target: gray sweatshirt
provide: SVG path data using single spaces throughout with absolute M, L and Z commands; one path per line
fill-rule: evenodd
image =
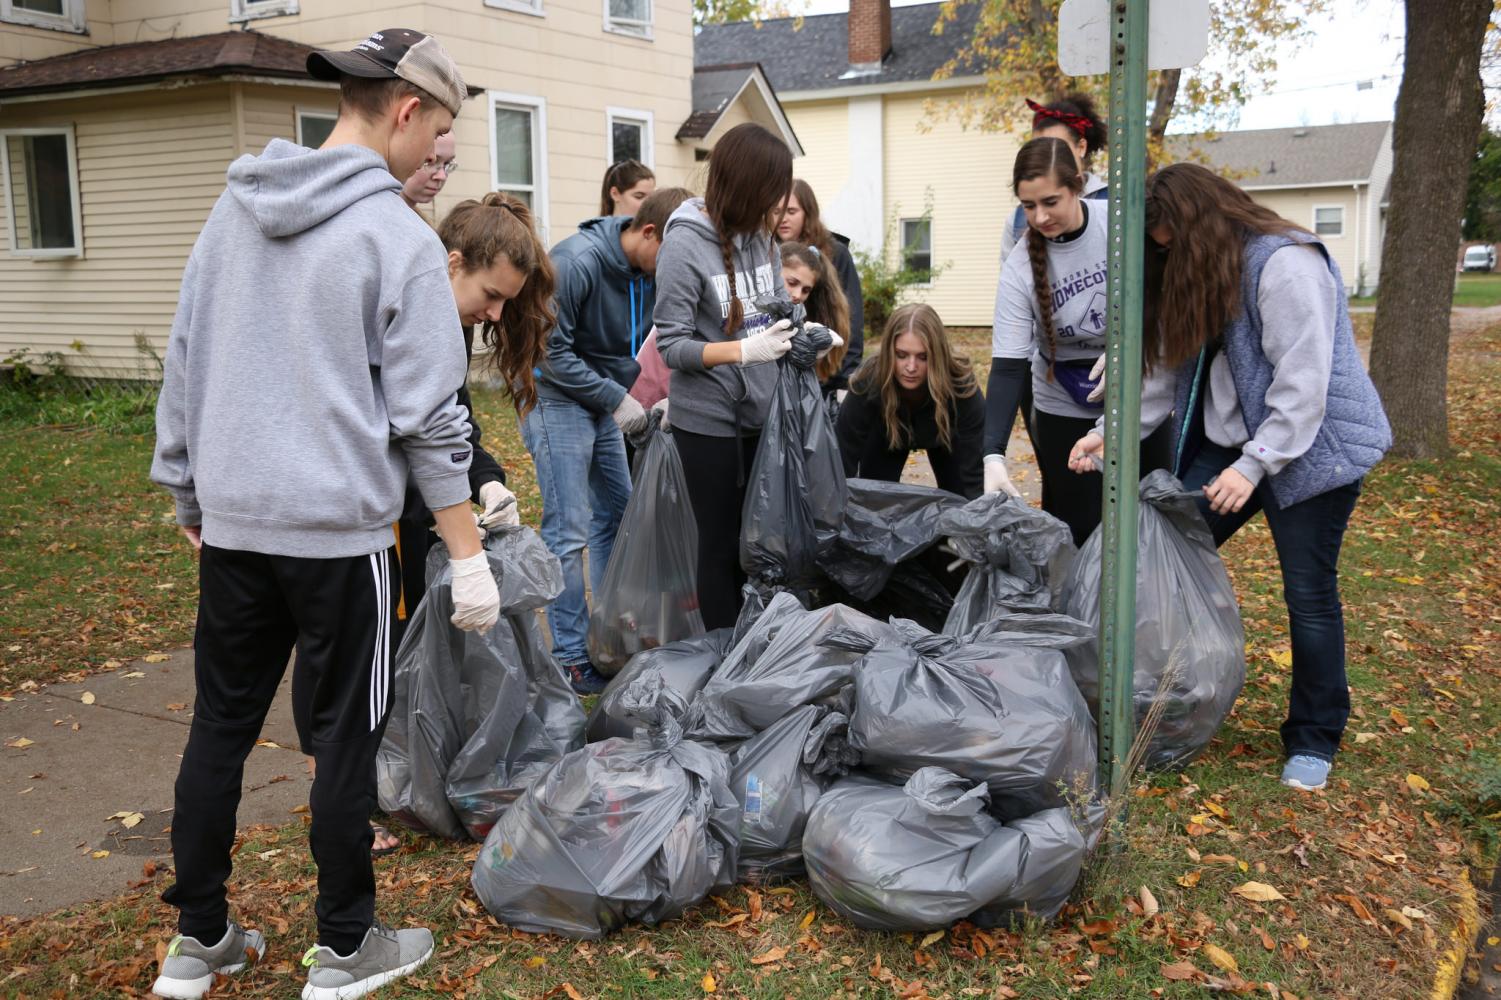
M 1344 295 L 1317 248 L 1293 245 L 1277 250 L 1268 258 L 1260 280 L 1257 302 L 1262 324 L 1262 349 L 1273 366 L 1273 380 L 1267 392 L 1268 415 L 1253 435 L 1247 429 L 1226 353 L 1219 352 L 1211 363 L 1204 402 L 1204 433 L 1214 444 L 1243 451 L 1232 467 L 1254 485 L 1266 476 L 1276 474 L 1311 447 L 1323 423 L 1329 389 L 1338 298 Z M 1167 419 L 1173 408 L 1177 373 L 1161 365 L 1143 384 L 1141 428 L 1143 439 Z M 1102 430 L 1103 417 L 1096 428 Z
M 174 494 L 180 525 L 201 525 L 205 544 L 284 556 L 332 558 L 367 554 L 390 547 L 409 472 L 430 509 L 444 508 L 469 499 L 468 413 L 455 402 L 468 364 L 441 243 L 432 228 L 405 205 L 384 160 L 371 149 L 351 145 L 313 152 L 278 138 L 258 156 L 242 156 L 229 167 L 227 190 L 216 203 L 189 258 L 166 354 L 151 478 Z
M 768 232 L 734 237 L 732 259 L 737 273 L 736 290 L 744 308 L 745 320 L 734 336 L 725 336 L 724 325 L 729 313 L 730 291 L 718 235 L 705 212 L 702 198 L 685 201 L 668 220 L 657 264 L 654 316 L 659 354 L 672 373 L 669 392 L 672 425 L 689 432 L 719 437 L 735 437 L 737 411 L 742 429 L 755 432 L 763 426 L 778 372 L 774 362 L 748 366 L 732 364 L 706 368 L 703 358 L 705 344 L 746 338 L 770 326 L 770 316 L 755 307 L 756 298 L 773 296 L 786 301 L 787 293 L 781 278 L 780 252 Z

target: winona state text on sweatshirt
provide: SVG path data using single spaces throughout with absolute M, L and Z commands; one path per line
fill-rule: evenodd
M 366 554 L 390 547 L 409 471 L 430 509 L 441 509 L 469 499 L 468 413 L 455 401 L 468 364 L 441 243 L 434 231 L 404 204 L 384 158 L 360 145 L 313 151 L 278 138 L 258 156 L 242 156 L 229 167 L 227 189 L 217 202 L 189 258 L 165 359 L 151 478 L 174 493 L 180 525 L 201 525 L 203 542 L 218 547 L 289 556 L 335 558 Z

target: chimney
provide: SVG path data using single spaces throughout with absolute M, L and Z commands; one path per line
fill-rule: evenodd
M 848 46 L 851 71 L 871 73 L 880 71 L 881 63 L 891 48 L 891 11 L 890 0 L 850 0 L 848 19 Z

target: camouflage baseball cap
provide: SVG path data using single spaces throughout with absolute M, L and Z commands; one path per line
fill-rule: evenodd
M 371 78 L 400 78 L 430 94 L 456 116 L 467 93 L 466 87 L 458 67 L 437 39 L 412 29 L 396 28 L 376 32 L 349 51 L 316 51 L 307 57 L 307 70 L 315 79 L 336 81 L 343 75 Z

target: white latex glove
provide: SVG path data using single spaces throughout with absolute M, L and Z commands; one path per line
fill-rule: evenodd
M 484 528 L 507 527 L 518 527 L 520 523 L 518 504 L 514 495 L 504 484 L 497 482 L 486 482 L 479 490 L 480 499 L 484 509 L 478 520 L 478 525 Z
M 790 349 L 793 333 L 791 320 L 782 319 L 778 321 L 762 332 L 748 337 L 741 341 L 741 356 L 739 364 L 745 366 L 779 360 Z
M 828 332 L 832 339 L 831 344 L 818 353 L 817 357 L 820 361 L 827 356 L 832 350 L 844 344 L 844 340 L 838 333 L 822 324 L 812 323 L 807 323 L 804 327 L 804 332 L 813 329 L 824 330 Z
M 451 622 L 461 629 L 472 631 L 485 631 L 494 626 L 499 616 L 500 600 L 496 583 L 491 574 L 486 553 L 482 551 L 470 558 L 449 560 L 452 571 L 451 591 L 454 607 Z
M 669 417 L 669 399 L 665 397 L 653 405 L 652 411 L 660 413 L 660 429 L 665 430 L 670 430 Z
M 993 454 L 984 456 L 984 493 L 1004 492 L 1012 496 L 1021 497 L 1020 491 L 1013 484 L 1008 474 L 1004 456 L 999 454 Z
M 847 389 L 840 389 L 836 390 L 836 402 L 842 405 L 849 394 L 849 390 Z
M 1089 402 L 1098 402 L 1103 399 L 1106 389 L 1104 375 L 1107 364 L 1107 355 L 1103 353 L 1092 367 L 1089 376 L 1089 380 L 1098 382 L 1097 386 L 1086 397 Z
M 639 401 L 627 393 L 613 412 L 612 417 L 623 434 L 630 435 L 636 434 L 645 429 L 647 422 L 647 415 Z

